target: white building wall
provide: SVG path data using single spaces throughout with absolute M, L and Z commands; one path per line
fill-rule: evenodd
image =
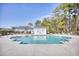
M 34 28 L 33 33 L 35 35 L 46 35 L 46 28 Z

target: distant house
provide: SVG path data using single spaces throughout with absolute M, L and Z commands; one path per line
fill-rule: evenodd
M 46 31 L 47 32 L 45 27 L 34 27 L 34 28 L 27 26 L 20 26 L 18 27 L 12 27 L 13 30 L 18 33 L 23 33 L 36 35 L 46 35 Z
M 16 27 L 12 27 L 12 29 L 16 32 L 23 33 L 21 32 L 25 33 L 25 26 L 20 26 Z
M 34 28 L 32 28 L 28 26 L 19 26 L 17 27 L 12 27 L 12 29 L 16 32 L 23 33 L 27 33 L 31 34 L 33 29 Z
M 35 27 L 33 30 L 33 34 L 36 35 L 46 35 L 46 28 L 44 27 Z

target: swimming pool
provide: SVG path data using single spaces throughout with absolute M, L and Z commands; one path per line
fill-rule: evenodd
M 70 41 L 68 40 L 72 38 L 71 37 L 59 36 L 54 36 L 48 35 L 46 36 L 25 36 L 14 39 L 14 41 L 16 41 L 20 43 L 21 44 L 62 44 L 66 41 Z

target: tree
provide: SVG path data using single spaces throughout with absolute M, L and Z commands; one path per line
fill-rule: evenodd
M 52 32 L 52 27 L 51 20 L 47 19 L 49 18 L 44 18 L 43 23 L 42 21 L 42 26 L 46 27 L 49 34 L 50 33 Z
M 71 33 L 73 28 L 74 30 L 75 28 L 74 32 L 77 31 L 77 21 L 76 23 L 77 19 L 78 14 L 77 16 L 76 14 L 78 8 L 79 10 L 79 4 L 77 3 L 65 3 L 63 4 L 62 4 L 59 6 L 62 11 L 63 9 L 64 13 L 64 14 L 68 14 L 64 17 L 68 16 L 66 17 L 69 17 L 69 29 L 71 30 L 69 30 Z M 74 22 L 74 25 L 76 25 L 72 28 L 72 23 Z M 73 19 L 74 21 L 72 22 Z
M 37 27 L 41 26 L 41 21 L 39 20 L 37 20 L 35 24 L 36 28 Z
M 54 33 L 58 33 L 58 19 L 56 18 L 55 20 L 54 17 L 51 21 L 52 31 Z
M 54 10 L 54 21 L 53 21 L 55 25 L 54 24 L 56 32 L 58 33 L 65 32 L 66 31 L 65 26 L 66 22 L 65 13 L 64 15 L 63 10 L 61 10 L 59 6 L 55 8 L 57 9 Z
M 33 27 L 33 24 L 32 23 L 28 23 L 29 28 L 30 27 Z

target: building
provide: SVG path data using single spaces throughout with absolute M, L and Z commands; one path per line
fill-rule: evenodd
M 31 34 L 33 30 L 34 29 L 28 26 L 19 26 L 17 27 L 12 27 L 13 30 L 18 33 L 26 33 L 24 34 L 28 33 L 26 34 Z
M 33 30 L 33 36 L 34 34 L 33 39 L 36 40 L 46 40 L 46 34 L 47 32 L 45 27 L 35 27 Z M 41 36 L 40 37 L 40 35 L 41 35 Z
M 35 27 L 33 30 L 33 34 L 36 35 L 46 35 L 46 31 L 47 32 L 45 27 Z
M 46 31 L 47 32 L 45 27 L 35 27 L 33 28 L 29 26 L 21 26 L 17 27 L 12 27 L 13 30 L 18 33 L 23 33 L 27 34 L 40 35 L 46 35 Z

